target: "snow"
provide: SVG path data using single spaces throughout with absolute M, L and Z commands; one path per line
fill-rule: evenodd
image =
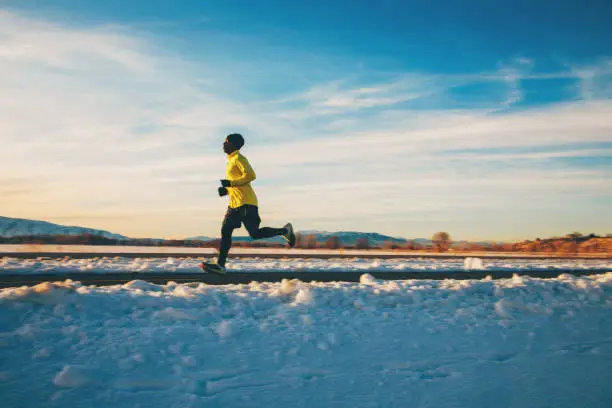
M 89 382 L 90 380 L 87 368 L 82 366 L 65 365 L 61 372 L 57 374 L 54 380 L 54 384 L 59 387 L 74 388 L 83 386 Z
M 467 270 L 481 270 L 485 269 L 484 265 L 481 258 L 467 257 L 466 257 L 464 261 L 464 269 Z
M 448 406 L 463 407 L 519 406 L 524 407 L 610 407 L 612 398 L 609 382 L 612 369 L 612 273 L 578 277 L 566 274 L 548 280 L 517 275 L 509 279 L 384 281 L 364 273 L 359 283 L 282 281 L 277 283 L 253 282 L 247 285 L 212 286 L 200 283 L 157 285 L 137 280 L 121 285 L 98 287 L 68 281 L 0 289 L 0 394 L 6 407 L 36 406 L 57 407 L 88 406 L 139 407 L 262 406 L 322 407 Z
M 456 272 L 468 270 L 497 271 L 550 270 L 576 269 L 596 271 L 612 270 L 612 260 L 574 259 L 502 259 L 458 258 L 454 259 L 420 258 L 365 259 L 357 257 L 345 258 L 298 258 L 286 259 L 255 257 L 255 258 L 231 258 L 227 265 L 229 272 L 342 272 L 346 271 L 367 273 L 372 271 L 433 272 Z M 0 258 L 0 274 L 30 274 L 101 273 L 144 272 L 167 273 L 202 273 L 199 265 L 203 258 L 189 256 L 177 258 L 172 257 L 132 258 L 117 256 L 112 257 L 72 258 L 67 256 L 54 258 L 44 257 L 33 259 L 23 259 L 9 256 Z

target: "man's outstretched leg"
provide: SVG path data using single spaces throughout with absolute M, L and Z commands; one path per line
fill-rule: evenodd
M 292 224 L 288 223 L 282 228 L 260 227 L 261 220 L 258 213 L 258 207 L 249 205 L 245 205 L 243 211 L 243 222 L 251 238 L 256 239 L 262 239 L 277 236 L 283 236 L 288 242 L 290 247 L 294 247 L 296 239 Z

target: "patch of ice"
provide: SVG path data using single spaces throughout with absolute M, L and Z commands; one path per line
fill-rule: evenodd
M 296 279 L 282 279 L 280 286 L 280 293 L 284 295 L 288 295 L 292 293 L 293 293 L 297 286 L 299 285 L 300 281 Z
M 231 336 L 232 336 L 233 332 L 234 331 L 232 322 L 228 320 L 224 320 L 220 322 L 216 328 L 216 332 L 220 338 L 227 338 Z
M 313 303 L 314 297 L 314 296 L 310 288 L 306 286 L 300 288 L 296 295 L 293 303 L 297 305 L 297 304 L 308 305 Z
M 301 319 L 304 325 L 312 325 L 314 321 L 313 320 L 312 316 L 310 314 L 306 314 L 301 316 Z
M 53 381 L 55 385 L 59 387 L 70 388 L 74 388 L 83 386 L 87 384 L 91 381 L 91 376 L 90 372 L 86 367 L 78 365 L 66 365 L 55 377 Z
M 156 318 L 168 320 L 189 320 L 194 321 L 198 318 L 183 310 L 177 309 L 172 307 L 168 307 L 160 311 L 153 312 L 153 317 Z
M 50 357 L 52 352 L 52 349 L 48 347 L 43 347 L 35 352 L 32 356 L 32 358 L 37 359 L 41 359 Z
M 139 289 L 145 291 L 163 291 L 163 288 L 159 285 L 158 285 L 141 280 L 133 280 L 123 285 L 124 288 L 129 289 Z
M 194 356 L 185 356 L 181 358 L 181 360 L 182 364 L 187 367 L 195 367 L 197 364 L 197 362 Z
M 464 269 L 467 270 L 482 270 L 486 269 L 481 258 L 466 257 L 464 260 Z
M 494 304 L 494 308 L 496 312 L 499 316 L 503 318 L 508 319 L 512 318 L 512 316 L 508 308 L 508 306 L 504 299 L 501 299 Z
M 44 282 L 32 287 L 27 287 L 23 286 L 18 288 L 12 288 L 8 291 L 4 293 L 2 297 L 9 299 L 17 300 L 34 303 L 51 305 L 60 303 L 66 301 L 66 295 L 75 291 L 75 288 L 70 280 L 65 282 Z
M 365 273 L 360 276 L 360 283 L 363 284 L 376 284 L 376 280 L 371 274 Z

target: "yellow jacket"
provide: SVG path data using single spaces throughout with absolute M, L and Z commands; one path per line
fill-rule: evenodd
M 227 188 L 229 196 L 229 208 L 237 208 L 243 205 L 248 204 L 258 206 L 258 201 L 256 195 L 250 183 L 256 179 L 256 175 L 247 158 L 241 155 L 239 151 L 235 151 L 228 155 L 228 161 L 226 171 L 226 177 L 230 182 L 230 187 Z

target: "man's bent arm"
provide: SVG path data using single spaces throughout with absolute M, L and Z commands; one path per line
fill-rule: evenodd
M 253 169 L 250 164 L 246 158 L 243 160 L 236 160 L 236 164 L 239 168 L 243 174 L 238 178 L 231 181 L 231 187 L 239 187 L 251 182 L 256 179 L 256 175 Z

